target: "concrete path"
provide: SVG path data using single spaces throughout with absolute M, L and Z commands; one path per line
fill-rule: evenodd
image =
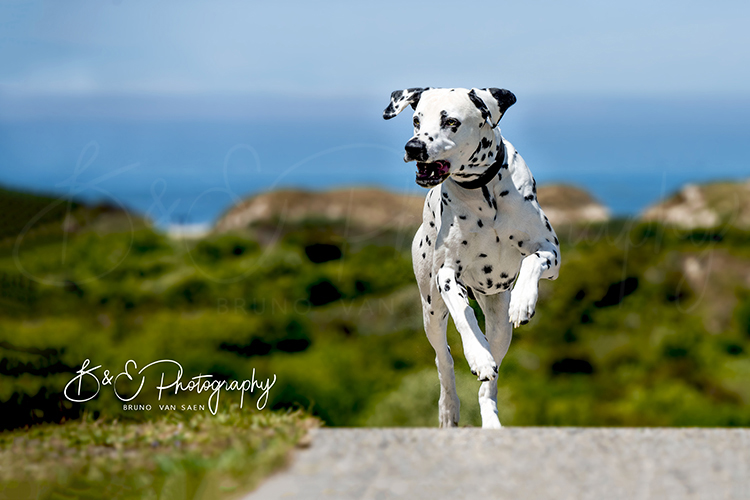
M 311 447 L 296 452 L 289 468 L 270 478 L 244 500 L 304 499 L 369 500 L 391 499 L 428 500 L 452 499 L 493 500 L 498 499 L 653 500 L 676 499 L 750 499 L 750 429 L 621 429 L 599 428 L 526 428 L 510 427 L 495 431 L 476 428 L 440 429 L 324 429 L 313 431 Z

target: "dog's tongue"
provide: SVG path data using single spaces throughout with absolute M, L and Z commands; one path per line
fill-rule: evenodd
M 439 160 L 434 163 L 438 166 L 437 172 L 439 175 L 443 175 L 449 172 L 450 167 L 449 163 L 441 160 Z
M 428 163 L 422 162 L 417 163 L 418 171 L 418 175 L 425 177 L 435 177 L 442 176 L 448 173 L 450 168 L 450 164 L 445 161 L 439 160 L 437 161 Z

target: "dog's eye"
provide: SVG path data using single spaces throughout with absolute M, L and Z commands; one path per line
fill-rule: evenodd
M 420 123 L 420 121 L 418 117 L 416 115 L 413 119 L 414 128 L 415 127 L 419 127 Z
M 459 126 L 457 125 L 459 124 L 458 120 L 451 118 L 445 122 L 446 126 L 451 127 Z

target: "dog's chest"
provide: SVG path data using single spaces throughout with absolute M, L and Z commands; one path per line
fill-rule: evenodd
M 455 269 L 460 280 L 467 286 L 481 293 L 492 294 L 510 289 L 520 266 L 521 255 L 513 245 L 508 228 L 512 226 L 511 214 L 502 210 L 503 204 L 499 208 L 492 192 L 477 190 L 471 193 L 460 196 L 448 189 L 439 189 L 437 193 L 440 197 L 441 208 L 437 259 L 441 265 L 448 265 Z

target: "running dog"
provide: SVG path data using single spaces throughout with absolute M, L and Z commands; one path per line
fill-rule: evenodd
M 410 105 L 413 109 L 414 136 L 406 143 L 404 162 L 417 161 L 416 183 L 429 189 L 423 211 L 423 221 L 412 243 L 413 265 L 422 300 L 424 326 L 428 339 L 435 351 L 440 384 L 439 421 L 441 428 L 458 426 L 460 404 L 456 391 L 453 360 L 445 337 L 449 312 L 461 337 L 465 356 L 473 373 L 480 379 L 479 400 L 483 428 L 501 428 L 497 413 L 497 380 L 498 368 L 509 347 L 513 328 L 528 322 L 535 313 L 539 279 L 557 279 L 561 260 L 558 238 L 537 201 L 535 181 L 529 169 L 512 144 L 502 137 L 498 124 L 505 111 L 516 102 L 515 94 L 503 89 L 449 89 L 413 88 L 394 92 L 382 117 L 392 119 Z M 486 318 L 486 337 L 482 332 L 469 302 L 475 296 Z

